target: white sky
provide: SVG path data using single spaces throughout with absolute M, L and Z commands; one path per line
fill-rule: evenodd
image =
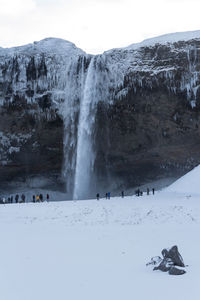
M 85 51 L 89 53 L 99 53 L 112 48 L 128 46 L 133 43 L 139 42 L 147 38 L 167 33 L 182 31 L 196 30 L 200 30 L 200 20 L 199 16 L 200 8 L 200 0 L 101 0 L 0 0 L 0 47 L 8 47 L 20 45 L 40 40 L 47 37 L 57 37 L 65 39 L 72 42 Z

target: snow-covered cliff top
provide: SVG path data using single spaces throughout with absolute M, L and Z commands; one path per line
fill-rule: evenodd
M 164 44 L 173 43 L 181 41 L 187 41 L 195 39 L 200 39 L 200 30 L 196 31 L 194 31 L 180 32 L 162 35 L 157 37 L 147 39 L 139 43 L 132 44 L 127 47 L 121 49 L 126 49 L 135 50 L 141 47 L 146 47 L 153 46 L 158 43 L 160 44 Z
M 38 53 L 60 54 L 61 55 L 74 55 L 72 54 L 81 55 L 87 55 L 84 51 L 79 48 L 77 48 L 75 44 L 63 39 L 57 38 L 45 38 L 44 40 L 38 41 L 22 46 L 8 48 L 4 48 L 0 47 L 0 55 L 4 55 L 25 54 L 32 55 Z M 115 50 L 136 50 L 142 47 L 151 47 L 157 44 L 161 44 L 165 45 L 169 43 L 174 43 L 180 41 L 187 41 L 195 39 L 200 39 L 200 30 L 195 31 L 181 32 L 167 34 L 163 35 L 152 38 L 147 39 L 139 43 L 132 44 L 126 47 L 122 48 L 118 48 L 110 49 L 104 53 L 109 53 Z
M 68 55 L 76 53 L 76 54 L 81 55 L 85 54 L 85 52 L 78 48 L 72 43 L 63 39 L 55 38 L 47 38 L 40 41 L 36 41 L 32 43 L 22 46 L 15 47 L 9 48 L 1 48 L 0 46 L 0 55 L 5 55 L 5 54 L 9 55 L 18 54 L 28 54 L 30 55 L 38 53 L 46 53 L 53 54 Z

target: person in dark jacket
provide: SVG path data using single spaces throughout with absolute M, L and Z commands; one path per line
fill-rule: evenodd
M 13 203 L 13 196 L 10 197 L 10 202 Z
M 136 191 L 136 196 L 140 196 L 140 190 L 138 188 Z
M 23 193 L 21 196 L 22 203 L 25 203 L 25 195 Z
M 40 201 L 43 202 L 43 195 L 41 193 L 39 196 Z
M 19 196 L 18 193 L 15 197 L 15 200 L 17 204 L 19 200 Z
M 33 195 L 33 203 L 35 203 L 35 195 Z
M 108 194 L 108 199 L 110 199 L 111 192 L 110 194 L 110 192 L 106 193 Z
M 98 192 L 96 195 L 97 200 L 99 200 L 100 196 Z
M 47 203 L 49 200 L 49 194 L 46 195 Z
M 124 191 L 122 191 L 121 194 L 122 198 L 124 198 Z
M 155 192 L 155 189 L 153 187 L 152 190 L 153 196 Z
M 149 195 L 149 188 L 147 188 L 147 195 Z
M 106 199 L 108 199 L 108 195 L 107 191 L 105 195 Z

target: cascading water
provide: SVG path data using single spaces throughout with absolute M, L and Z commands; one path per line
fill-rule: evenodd
M 64 154 L 63 173 L 63 177 L 66 183 L 66 191 L 69 199 L 73 196 L 73 192 L 75 171 L 76 162 L 77 132 L 77 128 L 78 118 L 80 103 L 82 96 L 82 92 L 84 87 L 85 77 L 85 70 L 86 58 L 83 57 L 82 59 L 78 59 L 78 61 L 74 61 L 68 66 L 67 73 L 67 79 L 65 89 L 65 94 L 64 96 L 65 100 L 63 104 L 65 106 L 61 108 L 64 119 Z
M 94 129 L 97 105 L 98 101 L 104 101 L 108 96 L 108 80 L 107 76 L 109 71 L 105 67 L 105 56 L 102 55 L 93 57 L 90 63 L 88 70 L 80 106 L 79 123 L 78 127 L 77 144 L 76 166 L 75 175 L 74 186 L 74 190 L 73 199 L 83 199 L 90 196 L 95 187 L 95 175 L 94 164 L 95 160 Z

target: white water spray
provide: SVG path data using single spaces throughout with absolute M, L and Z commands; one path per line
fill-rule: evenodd
M 91 182 L 91 176 L 93 171 L 94 163 L 94 153 L 92 143 L 92 135 L 95 118 L 96 102 L 94 84 L 95 86 L 95 78 L 94 57 L 90 63 L 87 75 L 83 94 L 83 98 L 81 99 L 79 120 L 77 142 L 77 149 L 76 166 L 74 186 L 74 199 L 78 199 L 83 198 L 87 196 L 88 192 L 91 188 L 90 184 Z
M 82 99 L 81 99 L 79 120 L 77 142 L 77 148 L 76 165 L 74 186 L 74 190 L 73 199 L 83 199 L 87 197 L 94 191 L 96 182 L 94 166 L 95 161 L 94 136 L 94 128 L 96 115 L 97 105 L 98 102 L 108 100 L 108 87 L 109 83 L 108 76 L 108 71 L 105 67 L 105 56 L 102 55 L 93 57 L 90 63 L 88 70 Z

